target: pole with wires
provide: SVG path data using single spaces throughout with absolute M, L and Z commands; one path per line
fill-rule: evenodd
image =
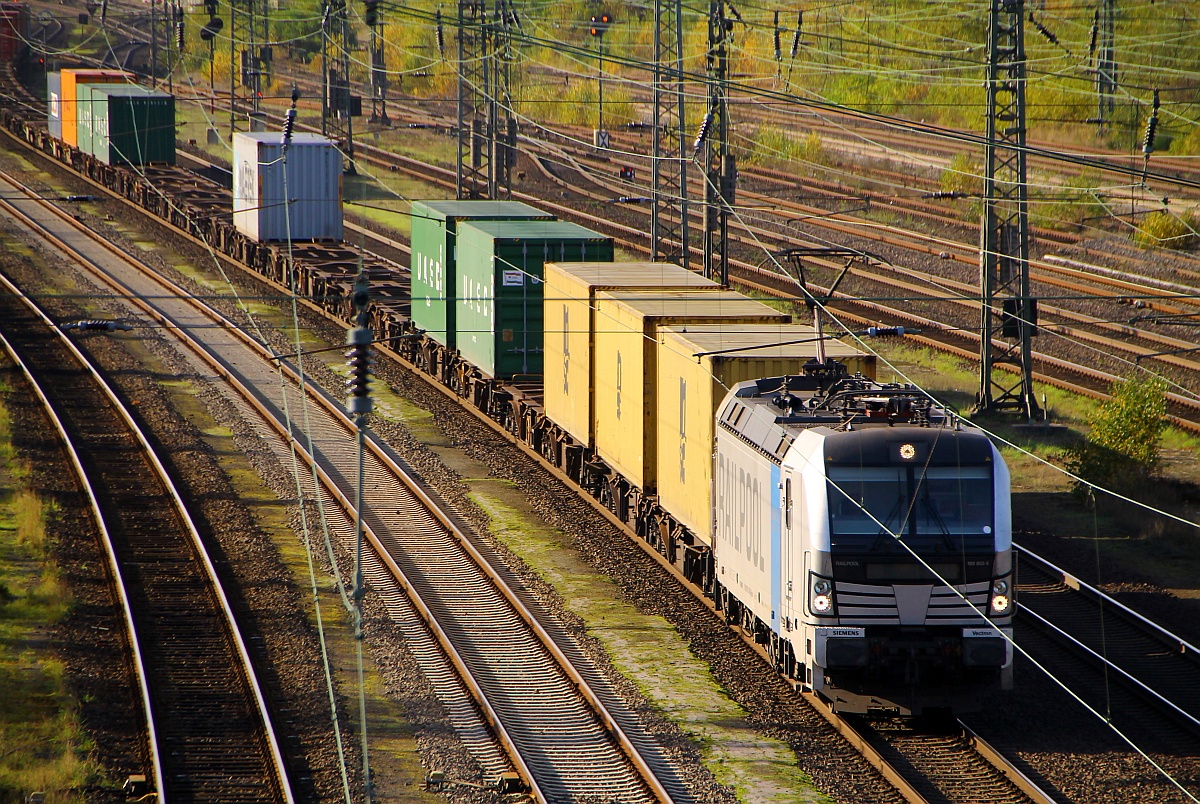
M 369 352 L 374 335 L 367 325 L 370 299 L 368 280 L 360 265 L 360 269 L 355 281 L 352 300 L 355 313 L 355 327 L 348 331 L 346 355 L 350 374 L 347 384 L 346 410 L 354 417 L 357 443 L 357 480 L 355 498 L 355 568 L 352 594 L 359 694 L 361 746 L 363 769 L 364 797 L 367 804 L 373 800 L 373 788 L 369 760 L 367 727 L 366 698 L 364 682 L 363 641 L 364 637 L 362 604 L 365 593 L 362 565 L 363 549 L 363 509 L 365 426 L 373 405 L 370 390 L 372 360 Z
M 1040 415 L 1033 386 L 1031 339 L 1036 330 L 1037 313 L 1036 300 L 1030 295 L 1028 196 L 1026 138 L 1024 19 L 1024 0 L 991 0 L 987 81 L 987 135 L 985 149 L 985 181 L 981 233 L 981 337 L 980 386 L 976 406 L 979 412 L 1014 411 L 1032 421 Z M 1002 363 L 1014 367 L 1013 374 L 999 369 Z
M 685 153 L 686 119 L 684 103 L 682 32 L 682 0 L 654 0 L 653 143 L 651 169 L 651 191 L 652 205 L 650 235 L 652 260 L 674 260 L 687 269 L 690 261 L 687 185 L 687 159 Z
M 728 268 L 728 212 L 735 201 L 737 173 L 735 159 L 729 148 L 728 135 L 728 54 L 734 20 L 726 16 L 727 0 L 710 0 L 708 51 L 706 59 L 708 94 L 708 107 L 694 144 L 694 156 L 702 157 L 705 174 L 705 224 L 703 242 L 703 275 L 727 286 L 729 281 Z M 730 4 L 729 9 L 738 17 L 736 10 Z

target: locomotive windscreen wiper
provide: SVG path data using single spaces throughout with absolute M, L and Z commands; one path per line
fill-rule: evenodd
M 951 534 L 944 520 L 937 509 L 936 504 L 931 497 L 928 484 L 923 480 L 919 482 L 919 492 L 921 495 L 921 502 L 924 506 L 928 514 L 928 517 L 936 523 L 941 532 L 942 537 L 948 550 L 953 552 L 958 548 L 953 542 L 951 538 Z

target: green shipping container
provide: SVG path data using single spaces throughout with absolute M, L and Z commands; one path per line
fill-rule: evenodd
M 483 200 L 412 201 L 411 236 L 411 293 L 413 322 L 434 340 L 451 348 L 455 347 L 455 324 L 456 252 L 455 243 L 458 224 L 475 220 L 554 220 L 552 215 L 520 202 Z
M 613 240 L 576 224 L 560 221 L 518 221 L 465 222 L 458 227 L 457 293 L 456 308 L 457 347 L 464 357 L 493 377 L 509 379 L 520 375 L 541 375 L 543 371 L 543 288 L 545 262 L 611 262 L 614 258 Z
M 175 114 L 174 97 L 167 93 L 132 84 L 92 84 L 80 89 L 80 101 L 85 87 L 90 93 L 90 147 L 84 149 L 103 163 L 113 165 L 175 164 Z M 85 113 L 81 104 L 80 111 L 81 125 Z

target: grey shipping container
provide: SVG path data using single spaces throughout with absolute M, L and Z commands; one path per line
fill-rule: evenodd
M 63 105 L 61 95 L 61 72 L 47 72 L 47 94 L 48 128 L 50 136 L 56 139 L 62 139 L 62 119 Z
M 284 158 L 280 132 L 237 132 L 233 139 L 233 202 L 234 224 L 238 231 L 259 242 L 295 240 L 342 240 L 342 157 L 330 139 L 315 134 L 295 133 Z
M 495 378 L 543 374 L 543 309 L 544 263 L 549 262 L 612 262 L 615 251 L 612 239 L 578 225 L 562 221 L 517 220 L 513 221 L 479 221 L 461 224 L 458 229 L 457 287 L 456 312 L 457 347 L 464 357 Z
M 105 164 L 117 165 L 175 164 L 175 114 L 174 97 L 168 93 L 132 84 L 90 84 L 81 86 L 79 92 L 90 91 L 91 141 L 86 151 Z
M 456 235 L 459 224 L 476 220 L 553 219 L 552 215 L 520 202 L 487 200 L 432 200 L 411 202 L 411 293 L 413 322 L 433 339 L 451 348 L 456 346 L 455 317 L 455 290 L 457 286 L 456 261 Z

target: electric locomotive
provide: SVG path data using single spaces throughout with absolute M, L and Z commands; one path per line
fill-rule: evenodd
M 767 648 L 779 672 L 824 698 L 839 712 L 903 716 L 978 708 L 986 691 L 1012 687 L 1011 623 L 1014 610 L 1009 473 L 992 442 L 914 387 L 846 376 L 837 364 L 812 363 L 804 376 L 767 378 L 739 383 L 728 393 L 717 414 L 715 453 L 715 592 L 719 607 Z

